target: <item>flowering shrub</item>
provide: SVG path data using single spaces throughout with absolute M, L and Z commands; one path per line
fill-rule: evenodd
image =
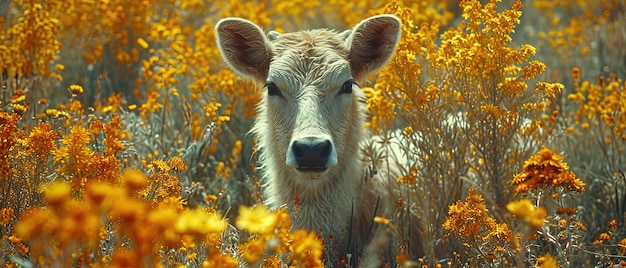
M 364 148 L 368 174 L 374 174 L 381 162 L 398 167 L 402 175 L 391 179 L 400 192 L 392 218 L 375 217 L 371 223 L 384 226 L 371 243 L 390 245 L 386 253 L 365 249 L 363 256 L 343 256 L 343 263 L 371 264 L 388 267 L 422 265 L 426 267 L 531 266 L 548 267 L 592 265 L 626 265 L 626 136 L 625 27 L 624 4 L 617 1 L 536 1 L 525 7 L 521 1 L 399 1 L 146 1 L 0 1 L 0 251 L 1 263 L 8 267 L 71 266 L 154 267 L 318 267 L 326 265 L 333 254 L 313 231 L 293 229 L 285 210 L 271 211 L 261 205 L 260 181 L 255 174 L 254 137 L 246 137 L 258 98 L 255 87 L 225 68 L 215 44 L 214 23 L 223 16 L 240 16 L 271 30 L 286 31 L 318 27 L 344 29 L 370 15 L 390 13 L 402 19 L 402 38 L 396 54 L 388 66 L 363 87 L 368 112 L 367 129 L 407 158 L 396 162 L 367 144 Z M 420 241 L 410 241 L 412 224 L 420 226 Z

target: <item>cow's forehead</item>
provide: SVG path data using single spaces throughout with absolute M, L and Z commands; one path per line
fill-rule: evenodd
M 342 36 L 333 31 L 325 30 L 313 30 L 300 32 L 283 34 L 279 36 L 274 40 L 273 45 L 274 56 L 270 67 L 268 80 L 278 83 L 284 83 L 283 87 L 288 87 L 288 90 L 298 90 L 302 88 L 311 86 L 323 91 L 337 86 L 350 78 L 350 70 L 347 58 L 349 54 Z
M 276 37 L 272 43 L 274 51 L 278 54 L 280 54 L 285 51 L 294 49 L 300 51 L 303 57 L 317 57 L 324 56 L 327 52 L 332 51 L 345 58 L 348 56 L 348 49 L 343 35 L 331 30 L 321 29 L 313 30 L 281 34 Z

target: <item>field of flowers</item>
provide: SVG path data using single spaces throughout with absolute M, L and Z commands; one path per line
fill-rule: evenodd
M 248 135 L 260 90 L 254 85 L 239 78 L 224 65 L 215 43 L 214 25 L 220 17 L 236 16 L 248 19 L 269 30 L 284 31 L 323 27 L 344 30 L 370 15 L 390 13 L 402 18 L 403 36 L 394 60 L 363 88 L 367 96 L 368 132 L 382 137 L 402 133 L 411 165 L 401 167 L 406 175 L 394 179 L 404 187 L 393 218 L 376 217 L 373 221 L 386 231 L 373 238 L 374 243 L 390 243 L 385 252 L 366 250 L 362 256 L 344 256 L 345 266 L 372 265 L 387 267 L 594 267 L 626 267 L 626 55 L 626 6 L 619 0 L 488 1 L 280 0 L 276 1 L 130 0 L 0 0 L 0 264 L 10 267 L 319 267 L 329 263 L 323 240 L 310 231 L 291 229 L 291 220 L 284 211 L 270 211 L 262 205 L 261 181 L 255 174 L 254 137 Z M 406 241 L 408 224 L 421 224 L 421 241 Z M 365 147 L 372 170 L 379 155 Z M 424 252 L 413 252 L 408 245 L 419 243 Z M 418 223 L 408 221 L 407 215 L 417 215 Z

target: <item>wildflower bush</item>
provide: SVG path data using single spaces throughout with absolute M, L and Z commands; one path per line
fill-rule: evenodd
M 254 137 L 247 137 L 258 96 L 255 87 L 225 68 L 215 44 L 214 23 L 223 16 L 244 17 L 269 30 L 286 31 L 318 27 L 347 29 L 366 16 L 385 13 L 394 14 L 402 20 L 402 38 L 393 61 L 363 88 L 367 98 L 369 134 L 383 138 L 374 141 L 393 145 L 406 159 L 385 159 L 386 163 L 398 166 L 404 175 L 391 179 L 402 187 L 393 218 L 376 217 L 373 222 L 388 231 L 373 238 L 373 243 L 389 243 L 388 253 L 366 251 L 363 256 L 343 256 L 346 265 L 374 258 L 379 266 L 471 267 L 508 266 L 568 267 L 626 265 L 626 81 L 626 15 L 621 1 L 534 1 L 525 5 L 520 1 L 358 1 L 121 1 L 13 1 L 0 1 L 0 212 L 0 261 L 6 267 L 74 267 L 101 266 L 124 267 L 319 267 L 329 264 L 323 240 L 312 231 L 291 229 L 291 220 L 284 210 L 270 211 L 261 205 L 260 180 L 255 173 Z M 364 146 L 367 169 L 373 172 L 387 153 L 374 151 L 381 146 Z M 410 241 L 409 225 L 421 226 L 420 241 Z

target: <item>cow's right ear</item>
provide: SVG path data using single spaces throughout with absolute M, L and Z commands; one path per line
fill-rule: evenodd
M 267 78 L 270 63 L 272 56 L 272 52 L 269 40 L 265 36 L 260 27 L 250 21 L 238 18 L 226 18 L 220 20 L 216 25 L 216 32 L 217 44 L 222 56 L 235 72 L 244 77 L 255 81 L 259 83 L 264 83 Z

